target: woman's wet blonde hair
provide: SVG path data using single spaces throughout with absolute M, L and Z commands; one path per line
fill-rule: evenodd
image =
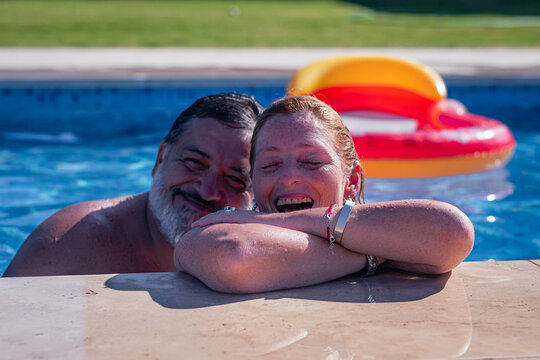
M 299 113 L 310 113 L 314 115 L 328 131 L 333 137 L 332 142 L 339 157 L 344 170 L 349 175 L 356 163 L 360 164 L 360 187 L 356 197 L 357 202 L 364 203 L 364 174 L 363 169 L 358 157 L 351 134 L 338 113 L 327 104 L 317 98 L 309 96 L 294 96 L 280 99 L 272 103 L 259 117 L 256 123 L 251 141 L 250 163 L 252 171 L 254 166 L 255 149 L 258 136 L 261 129 L 270 118 L 279 115 L 283 115 Z

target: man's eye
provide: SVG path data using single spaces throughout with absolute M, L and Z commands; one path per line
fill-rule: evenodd
M 185 158 L 181 160 L 183 164 L 193 171 L 197 171 L 202 170 L 205 168 L 205 164 L 198 160 L 194 158 Z
M 232 187 L 237 189 L 244 190 L 247 188 L 247 185 L 245 181 L 238 177 L 233 175 L 232 175 L 228 177 L 230 183 Z

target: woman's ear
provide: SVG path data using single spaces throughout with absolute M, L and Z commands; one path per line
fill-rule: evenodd
M 344 197 L 354 199 L 361 189 L 362 185 L 362 176 L 360 163 L 357 160 L 353 165 L 350 173 L 346 181 L 344 192 Z
M 167 143 L 166 145 L 165 141 L 162 141 L 158 150 L 158 151 L 154 167 L 152 171 L 152 177 L 153 177 L 159 165 L 163 160 L 163 158 L 165 154 L 165 150 Z

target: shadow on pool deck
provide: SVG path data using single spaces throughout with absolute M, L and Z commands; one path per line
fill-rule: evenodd
M 105 285 L 111 289 L 125 291 L 147 291 L 153 300 L 165 308 L 184 309 L 190 309 L 214 306 L 257 299 L 274 300 L 284 298 L 291 298 L 332 302 L 373 303 L 405 302 L 420 300 L 435 294 L 441 291 L 450 277 L 450 273 L 437 276 L 421 276 L 404 273 L 383 273 L 371 278 L 364 278 L 352 276 L 314 286 L 310 286 L 292 290 L 286 290 L 244 295 L 217 293 L 189 275 L 181 273 L 156 273 L 146 277 L 130 274 L 121 274 L 113 276 L 106 281 Z

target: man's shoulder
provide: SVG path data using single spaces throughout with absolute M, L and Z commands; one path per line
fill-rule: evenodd
M 60 210 L 55 213 L 36 228 L 36 231 L 44 231 L 58 233 L 63 233 L 82 221 L 98 222 L 102 215 L 103 211 L 111 206 L 110 199 L 105 199 L 103 200 L 96 200 L 83 202 L 70 205 Z
M 114 260 L 109 258 L 127 243 L 126 237 L 122 234 L 129 211 L 144 211 L 139 207 L 145 207 L 145 193 L 139 195 L 83 202 L 74 204 L 60 210 L 51 216 L 35 229 L 22 245 L 10 266 L 6 271 L 6 275 L 21 275 L 62 274 L 83 272 L 91 268 L 99 269 Z
M 62 237 L 69 237 L 74 236 L 78 238 L 85 237 L 90 235 L 94 238 L 99 235 L 111 231 L 116 218 L 122 218 L 122 212 L 119 205 L 129 197 L 123 197 L 121 198 L 116 198 L 87 201 L 70 205 L 53 214 L 35 229 L 28 239 L 35 239 L 49 242 L 57 240 Z

